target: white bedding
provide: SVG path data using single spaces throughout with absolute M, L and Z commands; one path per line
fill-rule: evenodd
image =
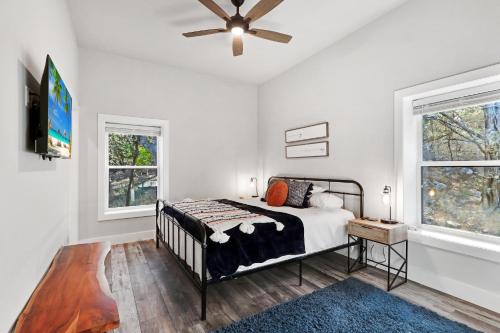
M 234 201 L 271 210 L 287 213 L 297 216 L 302 220 L 304 227 L 304 238 L 306 254 L 311 254 L 347 243 L 347 224 L 348 220 L 354 218 L 354 214 L 350 211 L 343 209 L 335 209 L 331 210 L 312 207 L 301 209 L 286 206 L 278 207 L 274 207 L 268 206 L 266 202 L 261 202 L 259 198 L 252 198 L 250 199 L 233 199 Z M 180 256 L 187 259 L 188 266 L 191 266 L 193 253 L 192 246 L 192 241 L 188 236 L 187 240 L 186 253 L 184 253 L 184 234 L 181 230 L 180 235 Z M 287 260 L 302 255 L 289 255 L 278 258 L 265 261 L 267 262 L 254 264 L 250 266 L 240 266 L 237 271 L 239 272 Z M 201 247 L 195 243 L 196 249 L 195 272 L 201 273 Z M 178 250 L 177 228 L 174 232 L 170 229 L 171 238 L 175 236 L 175 242 L 176 246 L 174 250 L 177 254 Z

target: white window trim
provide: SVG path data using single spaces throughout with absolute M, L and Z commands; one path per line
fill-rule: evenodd
M 395 92 L 394 106 L 394 150 L 396 175 L 395 198 L 395 214 L 397 219 L 406 222 L 415 233 L 421 231 L 421 235 L 427 236 L 432 233 L 444 235 L 452 235 L 454 242 L 461 243 L 464 247 L 459 247 L 466 253 L 470 250 L 471 244 L 479 244 L 483 243 L 500 244 L 499 237 L 476 234 L 469 232 L 421 224 L 420 213 L 420 173 L 421 159 L 419 155 L 421 151 L 421 143 L 417 140 L 421 136 L 419 124 L 421 117 L 413 116 L 413 101 L 419 99 L 450 93 L 461 90 L 468 89 L 488 84 L 500 83 L 500 64 L 490 66 L 400 90 Z M 457 162 L 452 163 L 458 165 L 486 165 L 491 162 Z M 425 162 L 426 165 L 443 165 L 443 162 Z M 437 245 L 441 237 L 435 237 Z M 444 164 L 451 165 L 450 161 Z M 414 237 L 415 240 L 423 237 Z M 493 162 L 496 166 L 498 162 Z
M 161 127 L 162 134 L 158 141 L 157 152 L 158 166 L 158 196 L 163 199 L 168 200 L 169 196 L 169 139 L 169 122 L 165 120 L 143 118 L 122 116 L 102 114 L 98 114 L 98 221 L 104 221 L 142 217 L 155 216 L 155 205 L 150 205 L 109 209 L 107 204 L 109 195 L 108 190 L 107 159 L 108 155 L 107 151 L 108 134 L 105 130 L 105 124 L 109 122 L 147 126 L 156 126 Z M 142 167 L 133 167 L 137 169 Z

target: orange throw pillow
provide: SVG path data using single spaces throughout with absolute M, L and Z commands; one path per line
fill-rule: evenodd
M 288 185 L 286 182 L 282 181 L 274 181 L 270 186 L 267 192 L 266 196 L 266 200 L 268 205 L 277 207 L 282 206 L 285 204 L 288 194 Z

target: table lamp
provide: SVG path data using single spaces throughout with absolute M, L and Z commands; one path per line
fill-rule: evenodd
M 255 187 L 255 194 L 251 196 L 254 198 L 259 197 L 257 183 L 257 178 L 255 177 L 251 177 L 250 180 L 250 187 Z
M 389 219 L 381 219 L 382 224 L 383 223 L 390 224 L 397 224 L 398 222 L 394 220 L 392 220 L 392 190 L 391 186 L 385 185 L 383 190 L 382 193 L 382 201 L 384 205 L 389 206 Z

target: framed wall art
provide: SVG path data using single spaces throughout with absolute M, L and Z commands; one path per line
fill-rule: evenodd
M 309 143 L 302 144 L 292 145 L 285 147 L 285 153 L 287 159 L 299 158 L 318 157 L 329 157 L 329 141 L 323 141 L 321 142 Z
M 322 122 L 322 123 L 306 126 L 285 131 L 285 143 L 291 143 L 309 140 L 312 140 L 328 138 L 329 134 L 329 127 L 328 122 Z

